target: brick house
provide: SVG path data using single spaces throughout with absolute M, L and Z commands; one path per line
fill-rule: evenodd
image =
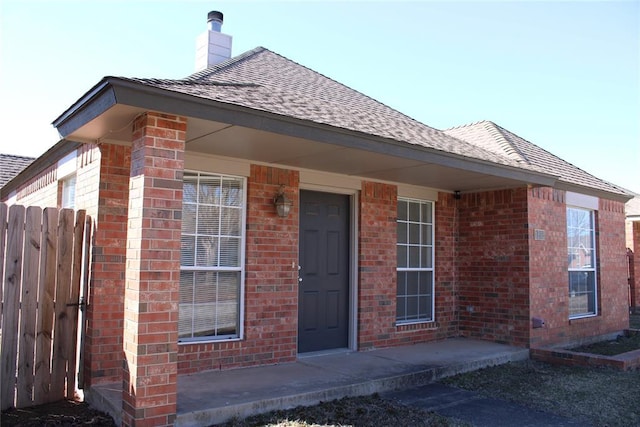
M 16 203 L 54 205 L 86 209 L 96 219 L 84 367 L 89 399 L 91 385 L 123 380 L 124 423 L 133 424 L 143 419 L 150 424 L 170 423 L 175 412 L 177 375 L 209 370 L 291 362 L 302 353 L 341 350 L 359 351 L 464 336 L 528 347 L 566 344 L 628 328 L 627 286 L 624 231 L 626 191 L 593 176 L 489 121 L 441 131 L 431 128 L 329 78 L 261 47 L 230 59 L 230 38 L 214 26 L 219 15 L 211 14 L 214 25 L 202 38 L 201 70 L 180 80 L 105 77 L 53 122 L 64 138 L 0 191 L 0 199 Z

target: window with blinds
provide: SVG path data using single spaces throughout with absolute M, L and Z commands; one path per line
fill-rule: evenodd
M 243 286 L 245 202 L 245 178 L 184 171 L 182 222 L 179 324 L 179 340 L 183 342 L 201 340 L 241 338 L 241 306 Z

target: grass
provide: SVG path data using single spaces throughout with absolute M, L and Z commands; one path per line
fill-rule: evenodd
M 322 403 L 318 405 L 307 407 L 299 407 L 288 410 L 280 410 L 239 420 L 236 419 L 222 425 L 226 427 L 255 427 L 259 426 L 282 427 L 309 427 L 332 426 L 408 426 L 431 427 L 459 427 L 468 426 L 468 424 L 415 408 L 404 406 L 382 398 L 375 394 L 370 396 L 358 397 L 349 397 Z
M 640 425 L 640 406 L 637 401 L 640 394 L 640 371 L 624 372 L 606 369 L 558 366 L 532 361 L 525 361 L 484 369 L 450 378 L 442 382 L 457 387 L 475 391 L 487 396 L 514 401 L 533 408 L 580 420 L 586 423 L 598 426 L 623 426 Z
M 635 315 L 630 315 L 630 328 L 633 329 L 640 329 L 640 314 L 633 314 Z

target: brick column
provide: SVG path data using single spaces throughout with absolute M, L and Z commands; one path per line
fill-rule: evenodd
M 395 332 L 397 279 L 396 267 L 397 263 L 396 251 L 397 237 L 397 187 L 387 184 L 371 182 L 363 182 L 360 198 L 359 245 L 359 273 L 358 346 L 360 350 L 365 350 L 390 346 Z
M 85 174 L 82 179 L 89 189 L 98 189 L 97 207 L 88 207 L 91 212 L 95 210 L 94 216 L 96 224 L 92 254 L 92 275 L 87 313 L 87 325 L 85 341 L 84 363 L 85 385 L 89 386 L 100 383 L 121 381 L 122 375 L 122 345 L 127 229 L 130 164 L 130 147 L 106 144 L 100 147 L 99 174 Z
M 124 311 L 123 424 L 128 425 L 173 425 L 176 414 L 177 384 L 177 338 L 179 291 L 181 221 L 182 203 L 182 181 L 184 166 L 184 146 L 186 130 L 186 118 L 155 113 L 147 113 L 134 121 L 131 163 L 127 250 L 127 266 Z

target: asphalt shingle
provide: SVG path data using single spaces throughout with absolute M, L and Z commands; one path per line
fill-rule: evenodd
M 285 116 L 385 138 L 402 143 L 407 143 L 475 159 L 540 172 L 536 167 L 516 161 L 502 153 L 493 152 L 482 147 L 459 140 L 413 119 L 363 94 L 267 49 L 260 47 L 179 80 L 134 78 L 123 79 L 154 87 Z
M 628 192 L 621 188 L 598 178 L 511 132 L 490 121 L 482 121 L 460 126 L 444 130 L 444 132 L 452 136 L 483 147 L 493 152 L 500 153 L 520 163 L 533 166 L 545 172 L 559 176 L 559 181 L 621 195 L 628 195 Z
M 35 160 L 35 158 L 5 154 L 0 154 L 0 189 L 8 182 L 21 172 L 25 168 Z

